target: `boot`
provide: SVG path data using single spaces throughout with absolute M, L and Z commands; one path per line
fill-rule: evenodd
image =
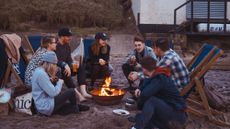
M 86 85 L 81 85 L 80 87 L 80 91 L 82 95 L 86 98 L 92 98 L 92 95 L 88 94 L 86 90 Z
M 73 89 L 75 90 L 77 97 L 78 98 L 80 102 L 82 102 L 86 101 L 86 98 L 76 89 L 78 88 Z

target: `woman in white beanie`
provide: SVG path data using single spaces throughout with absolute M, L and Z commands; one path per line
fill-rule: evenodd
M 72 113 L 77 113 L 80 111 L 84 111 L 89 110 L 89 106 L 77 105 L 75 89 L 68 89 L 62 93 L 60 94 L 62 87 L 63 83 L 63 79 L 57 79 L 54 84 L 52 83 L 55 79 L 53 77 L 55 76 L 57 68 L 57 57 L 55 53 L 51 51 L 42 56 L 42 61 L 41 66 L 37 68 L 33 74 L 32 79 L 32 94 L 34 101 L 36 109 L 39 113 L 50 116 L 50 115 L 55 114 L 59 114 L 66 115 Z M 69 99 L 70 103 L 66 103 Z

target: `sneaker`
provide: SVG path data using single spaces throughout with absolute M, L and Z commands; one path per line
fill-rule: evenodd
M 133 98 L 132 96 L 132 98 L 128 98 L 126 99 L 126 103 L 131 104 L 132 104 L 132 105 L 136 103 L 136 102 Z
M 90 108 L 90 107 L 85 105 L 79 104 L 78 103 L 78 107 L 80 112 L 84 111 L 88 111 Z

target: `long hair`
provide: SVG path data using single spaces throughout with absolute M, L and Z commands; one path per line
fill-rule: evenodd
M 44 68 L 46 73 L 51 77 L 52 77 L 56 76 L 57 70 L 57 66 L 55 65 L 50 64 L 52 63 L 45 62 L 41 62 L 41 66 Z
M 94 55 L 98 56 L 100 52 L 100 48 L 102 47 L 99 42 L 99 39 L 96 39 L 96 40 L 92 45 L 91 49 L 93 53 L 93 55 Z M 107 45 L 102 48 L 102 53 L 104 54 L 108 52 Z

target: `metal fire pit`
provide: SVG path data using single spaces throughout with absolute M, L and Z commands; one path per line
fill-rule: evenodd
M 97 89 L 92 89 L 94 90 L 90 91 L 90 93 L 93 97 L 93 98 L 96 102 L 97 103 L 104 106 L 119 104 L 123 97 L 125 93 L 125 90 L 121 89 L 122 94 L 121 95 L 109 96 L 99 96 L 99 94 L 101 90 L 101 88 Z M 114 91 L 117 92 L 120 90 L 116 88 L 112 88 L 116 90 Z

